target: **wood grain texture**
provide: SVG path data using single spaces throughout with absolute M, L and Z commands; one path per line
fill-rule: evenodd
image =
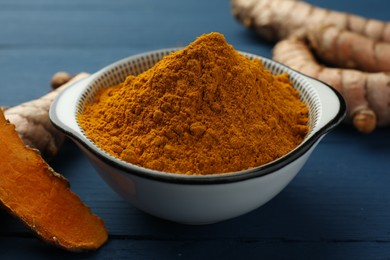
M 98 215 L 103 218 L 111 235 L 108 244 L 96 252 L 75 255 L 46 245 L 33 236 L 31 232 L 7 213 L 0 211 L 0 259 L 26 258 L 31 259 L 113 259 L 120 258 L 143 259 L 217 259 L 248 258 L 283 259 L 387 259 L 390 255 L 390 143 L 389 128 L 382 128 L 370 135 L 359 134 L 351 127 L 342 125 L 325 137 L 302 170 L 286 189 L 264 206 L 244 216 L 217 224 L 202 226 L 190 226 L 177 224 L 154 218 L 139 211 L 124 201 L 108 187 L 96 173 L 85 157 L 72 142 L 67 141 L 60 153 L 50 164 L 70 181 L 72 189 Z M 61 69 L 75 74 L 80 71 L 94 72 L 114 61 L 127 56 L 156 49 L 186 45 L 201 34 L 216 31 L 223 33 L 234 48 L 270 57 L 271 46 L 260 39 L 237 23 L 231 15 L 228 1 L 221 0 L 217 1 L 193 0 L 189 1 L 125 0 L 108 1 L 98 0 L 69 1 L 39 0 L 0 0 L 0 105 L 11 105 L 35 98 L 49 91 L 51 75 Z M 355 1 L 353 5 L 335 0 L 312 0 L 311 2 L 323 6 L 357 13 L 378 19 L 390 19 L 389 12 L 390 4 L 385 0 Z

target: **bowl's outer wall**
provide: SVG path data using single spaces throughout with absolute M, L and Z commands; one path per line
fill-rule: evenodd
M 249 212 L 263 205 L 274 197 L 285 188 L 301 169 L 320 140 L 309 150 L 295 161 L 271 174 L 259 177 L 236 182 L 213 184 L 192 184 L 163 182 L 148 178 L 143 178 L 121 170 L 99 160 L 93 153 L 81 146 L 80 147 L 86 154 L 92 164 L 99 174 L 114 191 L 137 208 L 154 216 L 179 223 L 196 225 L 209 224 L 233 218 Z

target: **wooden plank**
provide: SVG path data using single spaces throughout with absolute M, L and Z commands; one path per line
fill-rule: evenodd
M 288 239 L 305 239 L 312 240 L 320 237 L 327 240 L 348 240 L 352 239 L 376 241 L 387 241 L 390 228 L 390 214 L 389 210 L 390 194 L 388 187 L 390 177 L 388 173 L 389 163 L 387 159 L 390 154 L 388 150 L 375 149 L 370 151 L 358 146 L 370 144 L 369 140 L 353 143 L 356 145 L 336 145 L 326 139 L 318 147 L 303 169 L 287 188 L 273 200 L 264 206 L 244 216 L 228 221 L 212 225 L 198 227 L 181 225 L 157 219 L 140 212 L 131 205 L 124 201 L 103 182 L 77 147 L 71 143 L 66 143 L 58 157 L 51 162 L 52 167 L 69 179 L 72 188 L 93 211 L 105 220 L 111 235 L 133 235 L 157 237 L 163 238 L 168 234 L 178 237 L 188 238 L 194 236 L 219 238 L 228 237 L 266 238 L 275 237 L 284 237 Z M 27 232 L 22 228 L 15 229 L 13 224 L 11 230 L 4 225 L 5 232 Z M 363 164 L 356 164 L 355 161 L 364 161 L 367 156 L 373 159 Z M 332 133 L 335 137 L 343 133 L 343 128 Z M 385 131 L 373 135 L 385 137 Z M 351 148 L 355 152 L 350 154 Z
M 161 43 L 168 42 L 170 46 L 175 45 L 175 40 L 180 39 L 179 43 L 184 44 L 201 34 L 216 30 L 230 35 L 231 28 L 242 28 L 230 15 L 230 7 L 227 1 L 215 1 L 208 3 L 207 8 L 193 1 L 186 3 L 178 1 L 132 1 L 126 5 L 113 3 L 100 5 L 95 3 L 69 4 L 64 7 L 57 8 L 49 4 L 38 8 L 31 4 L 21 8 L 0 8 L 0 24 L 7 24 L 2 30 L 3 36 L 0 40 L 0 44 L 22 46 L 57 45 L 62 46 L 66 45 L 91 46 L 121 46 L 138 43 L 142 45 L 148 42 L 156 42 Z M 192 12 L 179 12 L 175 11 L 185 8 Z M 161 21 L 155 21 L 156 16 L 161 17 Z M 17 30 L 18 34 L 13 33 Z
M 186 226 L 157 219 L 141 212 L 121 199 L 102 181 L 76 146 L 69 142 L 65 144 L 59 156 L 49 163 L 68 178 L 74 191 L 91 207 L 93 211 L 104 219 L 110 232 L 110 242 L 97 252 L 82 254 L 67 253 L 44 244 L 33 236 L 31 232 L 17 220 L 0 210 L 0 259 L 12 258 L 47 259 L 73 257 L 86 259 L 127 257 L 137 259 L 188 258 L 263 258 L 368 259 L 385 258 L 390 255 L 389 221 L 390 217 L 389 165 L 390 148 L 389 128 L 383 128 L 370 135 L 359 134 L 351 127 L 343 125 L 325 137 L 300 173 L 284 191 L 266 205 L 244 216 L 217 224 L 204 226 Z M 75 0 L 65 1 L 39 0 L 1 0 L 0 6 L 0 105 L 12 105 L 40 96 L 48 91 L 50 77 L 55 71 L 64 70 L 74 73 L 81 71 L 93 72 L 118 59 L 137 53 L 166 47 L 183 46 L 202 33 L 221 31 L 232 44 L 242 50 L 269 56 L 272 45 L 264 42 L 253 33 L 245 29 L 231 17 L 228 1 L 133 1 Z M 388 20 L 388 9 L 384 0 L 356 1 L 352 5 L 335 0 L 324 1 L 311 0 L 307 2 L 344 11 L 352 11 L 373 17 Z
M 325 242 L 321 240 L 310 241 L 300 240 L 292 240 L 288 241 L 282 238 L 277 238 L 268 240 L 245 238 L 229 239 L 170 239 L 160 240 L 151 238 L 137 237 L 125 237 L 112 239 L 99 250 L 94 252 L 74 253 L 68 252 L 48 246 L 42 242 L 29 237 L 0 237 L 0 250 L 2 258 L 7 259 L 22 259 L 27 256 L 31 259 L 121 259 L 125 258 L 136 259 L 219 259 L 228 257 L 228 259 L 334 259 L 383 259 L 390 254 L 390 247 L 388 243 L 378 242 L 356 241 L 329 241 Z M 357 250 L 360 254 L 356 255 Z
M 239 218 L 213 225 L 201 227 L 186 226 L 156 219 L 140 212 L 125 202 L 107 187 L 74 145 L 69 144 L 65 146 L 58 158 L 52 162 L 53 167 L 63 173 L 74 184 L 72 188 L 89 204 L 105 219 L 111 234 L 116 235 L 136 234 L 144 236 L 163 236 L 173 230 L 174 236 L 190 236 L 194 234 L 210 237 L 242 236 L 256 238 L 274 236 L 282 236 L 292 239 L 298 234 L 306 239 L 313 239 L 321 237 L 331 240 L 336 239 L 356 239 L 385 240 L 388 236 L 390 213 L 388 209 L 390 198 L 388 187 L 390 176 L 387 172 L 389 162 L 384 158 L 389 158 L 390 152 L 377 149 L 370 151 L 366 149 L 356 149 L 362 144 L 370 145 L 369 140 L 363 140 L 359 143 L 355 142 L 355 148 L 350 145 L 336 145 L 326 139 L 318 147 L 303 169 L 287 188 L 273 200 L 260 209 Z M 376 158 L 362 165 L 352 163 L 356 161 L 364 161 L 367 156 Z M 332 133 L 335 137 L 343 133 L 343 128 Z M 373 135 L 379 137 L 385 137 L 385 130 Z M 70 163 L 59 158 L 69 158 Z M 350 154 L 352 148 L 355 152 Z M 79 169 L 86 170 L 81 173 Z

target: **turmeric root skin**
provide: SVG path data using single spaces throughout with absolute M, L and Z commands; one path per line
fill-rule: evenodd
M 390 102 L 390 73 L 367 73 L 356 70 L 335 68 L 330 68 L 320 65 L 317 61 L 306 43 L 299 39 L 295 38 L 290 38 L 278 42 L 274 47 L 273 52 L 273 57 L 275 60 L 285 64 L 314 78 L 316 78 L 332 86 L 342 94 L 347 104 L 348 114 L 347 118 L 360 131 L 364 133 L 372 132 L 378 126 L 390 124 Z
M 364 71 L 371 72 L 390 71 L 390 59 L 388 54 L 390 54 L 390 43 L 374 40 L 353 32 L 340 29 L 338 27 L 331 25 L 326 25 L 310 29 L 307 36 L 311 47 L 321 60 L 331 65 L 345 68 L 358 69 Z
M 374 112 L 372 110 L 368 109 L 363 109 L 356 113 L 353 117 L 353 125 L 361 132 L 366 134 L 372 132 L 376 127 L 376 116 Z
M 45 162 L 37 151 L 26 146 L 15 131 L 15 126 L 6 121 L 2 111 L 0 114 L 0 205 L 4 206 L 7 210 L 20 219 L 41 238 L 50 243 L 71 251 L 92 250 L 96 249 L 105 243 L 108 237 L 107 231 L 102 220 L 90 212 L 89 208 L 70 190 L 68 181 L 61 175 L 57 173 Z
M 390 124 L 390 58 L 390 22 L 366 18 L 348 13 L 335 11 L 315 6 L 303 1 L 287 0 L 231 0 L 233 15 L 247 27 L 252 29 L 265 39 L 275 42 L 279 41 L 274 48 L 274 59 L 308 75 L 328 83 L 340 92 L 346 100 L 348 108 L 347 120 L 353 123 L 358 130 L 364 133 L 372 132 L 376 127 Z M 320 61 L 335 67 L 335 68 L 320 65 Z M 319 62 L 315 58 L 311 51 L 316 52 Z M 310 41 L 310 50 L 308 46 Z
M 68 82 L 50 92 L 46 95 L 37 99 L 12 107 L 5 109 L 4 114 L 7 119 L 16 126 L 16 130 L 25 144 L 39 150 L 45 159 L 50 159 L 56 155 L 64 139 L 64 135 L 59 130 L 54 127 L 50 121 L 48 112 L 52 102 L 59 93 L 70 85 L 79 80 L 88 76 L 90 74 L 84 73 L 80 73 L 73 78 Z
M 318 7 L 302 1 L 288 0 L 231 0 L 232 10 L 234 16 L 244 25 L 252 29 L 267 40 L 274 42 L 290 36 L 301 37 L 305 37 L 308 29 L 313 26 L 326 25 L 334 25 L 339 28 L 355 32 L 376 40 L 390 42 L 390 23 L 374 19 L 369 19 L 359 16 Z
M 62 71 L 60 71 L 56 73 L 52 76 L 51 82 L 51 86 L 53 90 L 58 88 L 70 81 L 72 78 L 72 77 L 68 72 Z

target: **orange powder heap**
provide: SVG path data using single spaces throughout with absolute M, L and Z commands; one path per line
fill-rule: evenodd
M 273 75 L 257 59 L 251 60 L 238 53 L 220 33 L 210 33 L 199 37 L 185 48 L 166 56 L 152 68 L 137 76 L 128 76 L 124 82 L 118 85 L 102 89 L 97 95 L 94 102 L 88 105 L 83 113 L 79 115 L 79 122 L 86 133 L 99 147 L 122 160 L 148 168 L 172 173 L 195 174 L 211 174 L 238 171 L 262 165 L 284 155 L 300 144 L 307 133 L 308 110 L 306 105 L 300 101 L 298 92 L 292 87 L 287 74 Z

